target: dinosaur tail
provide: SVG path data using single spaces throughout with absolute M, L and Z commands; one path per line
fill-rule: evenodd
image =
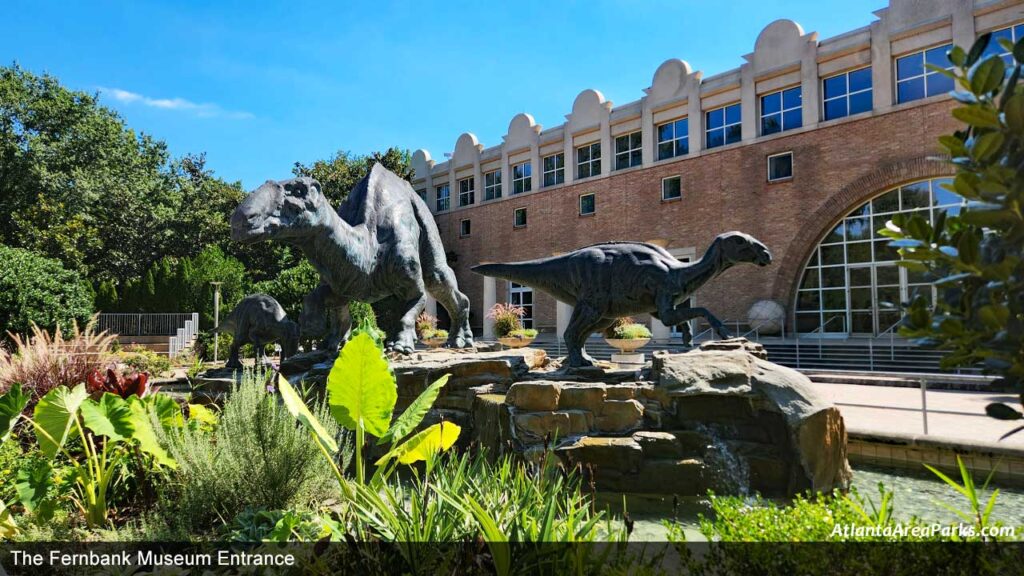
M 540 289 L 546 288 L 550 278 L 542 266 L 535 262 L 521 262 L 517 263 L 498 263 L 482 264 L 472 267 L 471 271 L 485 276 L 499 278 Z

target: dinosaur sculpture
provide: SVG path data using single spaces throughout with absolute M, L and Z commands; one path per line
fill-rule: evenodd
M 351 326 L 346 304 L 351 300 L 370 302 L 378 312 L 378 321 L 386 333 L 388 350 L 410 354 L 415 346 L 415 318 L 424 306 L 428 292 L 448 311 L 453 323 L 448 344 L 458 348 L 472 346 L 473 338 L 469 323 L 469 300 L 458 288 L 454 273 L 448 265 L 437 227 L 426 205 L 407 182 L 379 164 L 375 164 L 368 175 L 357 184 L 336 212 L 329 203 L 316 180 L 308 178 L 266 182 L 250 194 L 236 209 L 231 220 L 233 240 L 246 243 L 272 239 L 297 247 L 314 266 L 329 289 L 318 288 L 319 303 L 332 312 L 330 344 L 335 348 L 344 341 Z
M 282 350 L 282 359 L 295 355 L 298 345 L 299 329 L 296 323 L 286 318 L 286 313 L 276 299 L 266 294 L 256 294 L 245 297 L 235 307 L 219 327 L 219 332 L 232 332 L 233 338 L 228 361 L 224 367 L 238 369 L 242 368 L 239 353 L 241 346 L 247 343 L 254 344 L 257 364 L 262 362 L 264 345 L 274 342 L 280 342 Z
M 699 287 L 737 263 L 753 263 L 763 266 L 771 263 L 771 254 L 764 245 L 749 235 L 739 232 L 728 232 L 717 237 L 700 260 L 693 263 L 680 262 L 662 247 L 638 242 L 615 242 L 592 245 L 562 255 L 524 262 L 484 264 L 473 267 L 473 271 L 483 275 L 510 280 L 547 292 L 558 300 L 574 306 L 564 337 L 568 352 L 566 366 L 571 367 L 592 366 L 593 362 L 583 348 L 590 333 L 602 331 L 614 323 L 617 318 L 644 313 L 649 313 L 666 325 L 677 325 L 696 317 L 705 317 L 721 338 L 729 335 L 723 324 L 706 309 L 683 304 Z

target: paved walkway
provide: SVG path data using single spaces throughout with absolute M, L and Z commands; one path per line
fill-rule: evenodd
M 820 391 L 837 405 L 843 414 L 847 428 L 880 433 L 892 432 L 906 434 L 923 434 L 922 398 L 921 389 L 865 385 L 833 384 L 815 383 Z M 939 390 L 929 390 L 926 394 L 928 429 L 929 435 L 977 441 L 995 442 L 1005 433 L 1018 426 L 1024 425 L 1024 421 L 1000 421 L 985 416 L 985 405 L 998 401 L 1009 403 L 1020 411 L 1020 405 L 1015 395 L 1003 393 Z M 1000 443 L 1024 449 L 1024 430 Z

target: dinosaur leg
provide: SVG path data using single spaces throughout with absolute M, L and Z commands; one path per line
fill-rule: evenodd
M 659 314 L 667 325 L 673 325 L 680 324 L 694 318 L 701 317 L 705 318 L 720 338 L 729 338 L 730 334 L 722 322 L 715 317 L 707 308 L 697 307 L 680 306 L 680 307 L 669 309 L 667 313 L 659 311 Z
M 426 301 L 426 296 L 421 293 L 417 296 L 406 301 L 399 307 L 398 311 L 404 310 L 399 321 L 399 329 L 396 335 L 389 335 L 389 340 L 387 344 L 389 351 L 394 351 L 405 355 L 412 354 L 415 348 L 415 324 L 416 318 Z
M 352 326 L 352 322 L 347 301 L 342 300 L 334 303 L 329 307 L 327 312 L 328 318 L 328 330 L 321 344 L 320 348 L 336 355 L 342 344 L 348 340 Z
M 240 349 L 242 342 L 237 338 L 232 340 L 229 354 L 229 358 L 225 365 L 225 368 L 238 369 L 242 369 L 242 364 L 239 357 Z
M 571 367 L 593 366 L 593 359 L 585 354 L 585 341 L 593 331 L 603 320 L 599 312 L 592 306 L 579 300 L 574 308 L 564 335 L 564 339 L 567 349 L 566 366 Z
M 432 272 L 425 273 L 426 289 L 448 312 L 452 322 L 448 343 L 448 347 L 461 348 L 471 347 L 473 343 L 473 335 L 469 320 L 470 304 L 468 297 L 458 290 L 454 273 L 447 265 L 442 263 Z

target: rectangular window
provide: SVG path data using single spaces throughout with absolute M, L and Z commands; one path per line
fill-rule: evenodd
M 953 67 L 947 56 L 947 52 L 951 49 L 952 44 L 946 44 L 897 58 L 896 63 L 897 97 L 897 103 L 904 103 L 953 91 L 954 83 L 952 79 L 927 67 L 930 64 L 949 70 Z
M 471 232 L 471 223 L 470 219 L 464 219 L 460 221 L 460 237 L 465 237 L 470 236 Z
M 658 125 L 657 129 L 658 147 L 658 160 L 662 160 L 678 156 L 687 155 L 689 151 L 688 140 L 688 118 L 681 119 Z
M 681 198 L 681 176 L 674 176 L 662 179 L 662 200 L 672 200 Z
M 768 182 L 774 182 L 786 180 L 793 178 L 793 156 L 792 152 L 782 153 L 768 156 Z
M 823 114 L 825 120 L 831 120 L 868 111 L 873 108 L 872 80 L 870 66 L 823 79 Z
M 641 165 L 642 161 L 642 132 L 638 131 L 626 135 L 620 136 L 615 138 L 615 170 L 619 170 L 627 168 Z
M 761 136 L 767 135 L 802 127 L 802 96 L 801 87 L 797 86 L 765 95 L 760 98 L 761 110 Z
M 492 200 L 501 198 L 502 194 L 501 188 L 502 182 L 502 174 L 500 169 L 485 174 L 485 193 L 484 200 Z
M 475 202 L 474 177 L 469 177 L 458 181 L 459 189 L 459 206 L 461 207 L 470 205 Z
M 450 193 L 449 184 L 436 187 L 436 212 L 444 212 L 450 210 Z
M 601 149 L 600 142 L 596 142 L 576 149 L 577 161 L 577 179 L 582 179 L 601 174 Z
M 1004 39 L 1016 44 L 1024 35 L 1024 23 L 1014 26 L 992 31 L 992 35 L 990 41 L 983 54 L 983 59 L 991 55 L 998 55 L 1003 59 L 1007 69 L 1007 74 L 1011 73 L 1012 69 L 1015 65 L 1011 52 L 1007 50 L 1000 44 L 999 40 Z
M 513 188 L 512 193 L 517 194 L 532 191 L 532 163 L 528 161 L 512 167 L 512 178 Z
M 741 121 L 741 105 L 738 103 L 706 112 L 706 148 L 710 149 L 724 145 L 739 142 L 742 136 Z
M 416 193 L 422 200 L 426 201 L 426 196 L 427 190 L 425 189 L 418 189 L 417 191 L 416 189 Z
M 551 186 L 564 183 L 564 153 L 557 153 L 543 158 L 543 187 Z
M 523 328 L 529 329 L 533 329 L 533 292 L 532 288 L 512 282 L 509 282 L 509 303 L 523 308 L 525 313 L 521 320 Z
M 596 211 L 596 201 L 594 193 L 581 195 L 579 198 L 579 214 L 582 216 L 594 214 Z
M 527 226 L 527 208 L 525 207 L 515 208 L 514 215 L 514 228 L 521 228 Z

